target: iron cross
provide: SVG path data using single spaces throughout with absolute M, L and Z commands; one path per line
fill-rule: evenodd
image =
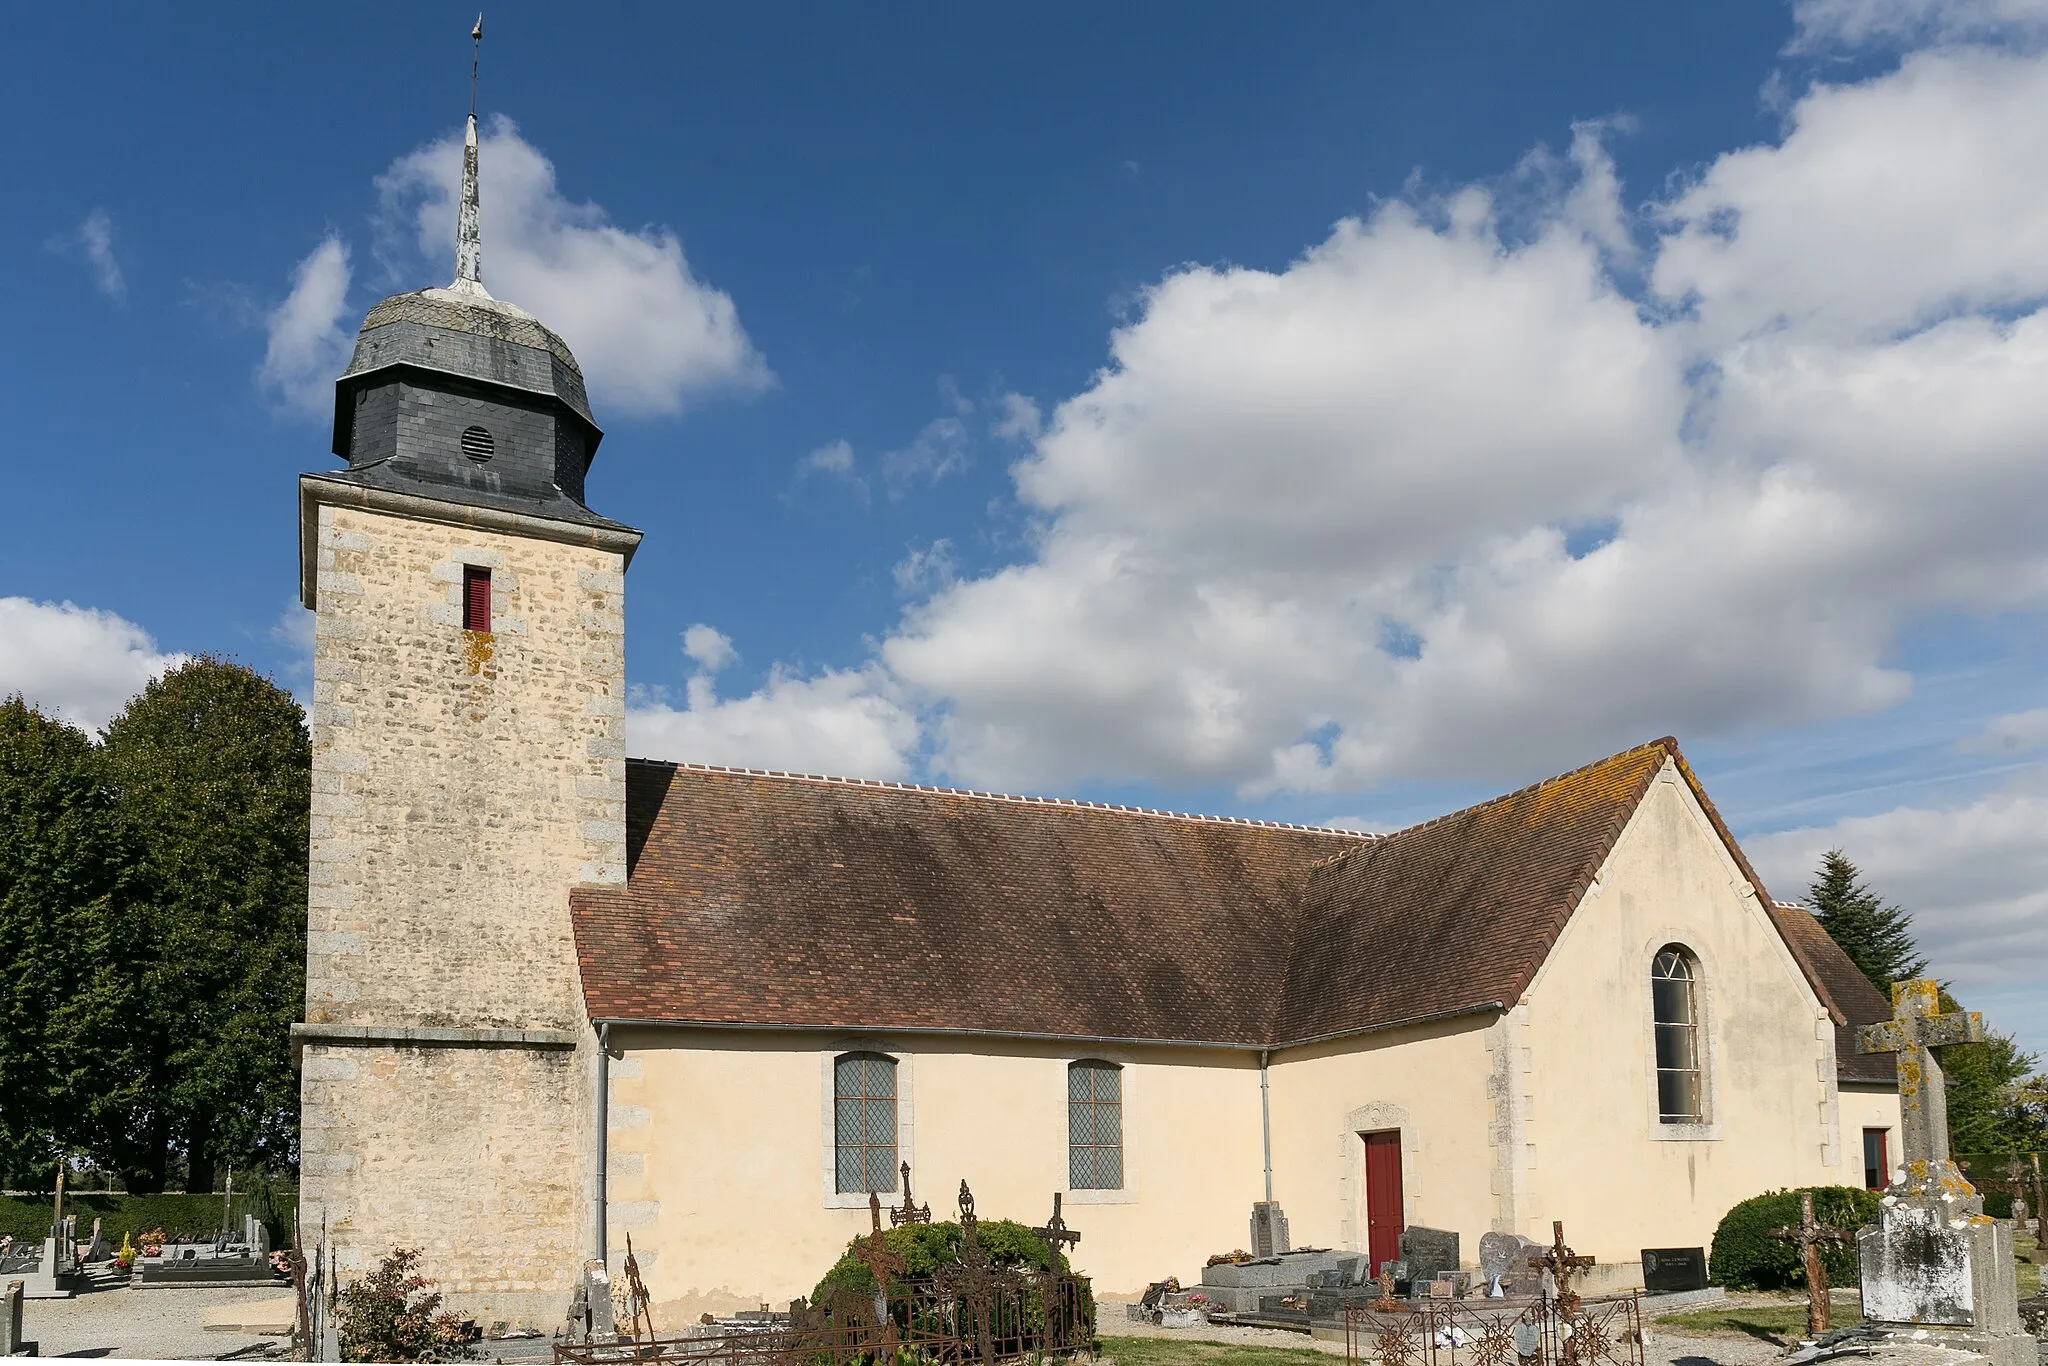
M 1930 978 L 1893 983 L 1893 1019 L 1862 1027 L 1858 1032 L 1859 1050 L 1865 1054 L 1894 1053 L 1899 1090 L 1905 1162 L 1903 1184 L 1933 1195 L 1937 1189 L 1961 1196 L 1975 1193 L 1950 1159 L 1944 1075 L 1931 1049 L 1950 1044 L 1985 1041 L 1983 1019 L 1978 1012 L 1941 1012 L 1938 983 Z
M 1570 1287 L 1573 1272 L 1594 1266 L 1597 1260 L 1589 1255 L 1577 1255 L 1564 1241 L 1561 1220 L 1553 1221 L 1554 1242 L 1552 1246 L 1544 1255 L 1527 1259 L 1532 1267 L 1548 1270 L 1552 1274 L 1559 1311 L 1568 1317 L 1578 1309 L 1580 1298 Z
M 1054 1206 L 1052 1215 L 1047 1224 L 1032 1230 L 1047 1246 L 1049 1253 L 1049 1269 L 1057 1274 L 1062 1253 L 1062 1245 L 1077 1245 L 1081 1234 L 1068 1228 L 1061 1215 L 1062 1195 L 1056 1191 L 1053 1196 Z
M 1802 1191 L 1800 1197 L 1800 1221 L 1798 1225 L 1781 1227 L 1771 1231 L 1770 1236 L 1777 1240 L 1793 1243 L 1800 1252 L 1808 1291 L 1808 1330 L 1813 1335 L 1829 1332 L 1831 1325 L 1831 1304 L 1825 1263 L 1822 1253 L 1823 1244 L 1847 1242 L 1850 1236 L 1845 1230 L 1818 1222 L 1814 1212 L 1813 1197 L 1811 1191 Z
M 892 1227 L 907 1224 L 932 1222 L 929 1204 L 920 1207 L 913 1202 L 911 1186 L 911 1167 L 905 1160 L 900 1166 L 904 1195 L 903 1206 L 891 1208 L 890 1215 Z

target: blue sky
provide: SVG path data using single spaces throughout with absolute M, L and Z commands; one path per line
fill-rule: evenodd
M 482 86 L 486 283 L 562 330 L 583 360 L 607 437 L 590 484 L 592 505 L 649 533 L 628 585 L 636 751 L 1391 829 L 1667 732 L 1676 734 L 1779 897 L 1798 895 L 1819 851 L 1837 842 L 1917 918 L 1936 970 L 2033 1048 L 2048 1049 L 2048 706 L 2043 694 L 2048 388 L 2048 12 L 2035 0 L 1810 0 L 1797 6 L 1445 5 L 870 7 L 497 6 L 489 13 Z M 15 10 L 0 50 L 11 203 L 0 215 L 0 377 L 13 459 L 0 564 L 0 681 L 91 725 L 177 652 L 228 651 L 302 688 L 305 629 L 295 608 L 294 475 L 331 466 L 323 405 L 356 323 L 376 298 L 450 276 L 448 187 L 466 94 L 469 10 L 426 5 Z

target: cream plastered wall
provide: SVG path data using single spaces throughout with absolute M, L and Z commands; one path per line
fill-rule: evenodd
M 1865 1129 L 1883 1129 L 1887 1135 L 1887 1156 L 1891 1170 L 1886 1173 L 1888 1180 L 1902 1162 L 1900 1098 L 1895 1088 L 1847 1084 L 1839 1087 L 1845 1168 L 1841 1184 L 1856 1185 L 1861 1183 L 1862 1165 L 1862 1134 Z
M 830 1063 L 843 1050 L 880 1051 L 898 1059 L 899 1145 L 913 1167 L 914 1192 L 939 1221 L 955 1217 L 959 1182 L 968 1180 L 980 1216 L 1040 1225 L 1061 1191 L 1068 1223 L 1084 1234 L 1071 1259 L 1103 1296 L 1133 1296 L 1167 1273 L 1197 1280 L 1206 1254 L 1244 1245 L 1251 1205 L 1262 1193 L 1258 1073 L 1256 1054 L 1156 1047 L 1069 1048 L 915 1036 L 887 1039 L 618 1028 L 610 1082 L 609 1242 L 616 1262 L 629 1235 L 664 1323 L 806 1296 L 852 1238 L 870 1227 L 865 1196 L 841 1197 L 831 1192 Z M 1067 1064 L 1083 1057 L 1119 1063 L 1124 1085 L 1125 1188 L 1121 1192 L 1067 1191 Z
M 1807 1184 L 1861 1184 L 1860 1153 L 1846 1160 L 1836 1089 L 1833 1026 L 1765 911 L 1684 782 L 1667 760 L 1528 992 L 1514 1028 L 1527 1059 L 1519 1102 L 1524 1140 L 1517 1162 L 1516 1230 L 1548 1242 L 1551 1220 L 1562 1219 L 1571 1245 L 1618 1269 L 1638 1262 L 1645 1247 L 1709 1246 L 1719 1218 L 1736 1202 L 1768 1190 Z M 1658 951 L 1672 942 L 1684 946 L 1699 962 L 1706 1115 L 1701 1125 L 1659 1123 L 1649 974 Z
M 567 901 L 572 884 L 624 880 L 623 557 L 612 552 L 355 508 L 318 508 L 310 867 L 301 1205 L 310 1223 L 323 1218 L 344 1275 L 397 1245 L 428 1250 L 423 1268 L 464 1312 L 552 1327 L 564 1313 L 592 1229 L 592 1067 Z M 492 631 L 461 629 L 463 566 L 492 569 Z M 548 1046 L 525 1048 L 515 1036 L 530 1032 Z
M 1489 1093 L 1488 1014 L 1277 1052 L 1269 1062 L 1276 1196 L 1287 1216 L 1293 1244 L 1367 1251 L 1363 1133 L 1399 1129 L 1402 1141 L 1404 1223 L 1459 1231 L 1463 1260 L 1476 1262 L 1478 1236 L 1493 1224 L 1494 1109 Z

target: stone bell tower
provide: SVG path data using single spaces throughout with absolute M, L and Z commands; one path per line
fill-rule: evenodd
M 345 1282 L 395 1247 L 415 1248 L 450 1306 L 477 1320 L 559 1325 L 592 1240 L 595 1041 L 584 1009 L 568 908 L 572 886 L 625 881 L 623 576 L 641 534 L 588 509 L 584 480 L 600 439 L 571 350 L 539 320 L 484 290 L 478 229 L 476 118 L 465 138 L 457 275 L 452 285 L 389 297 L 370 310 L 336 394 L 333 450 L 348 468 L 299 478 L 301 597 L 316 616 L 306 1018 L 293 1032 L 302 1061 L 302 1230 L 309 1243 L 323 1235 Z

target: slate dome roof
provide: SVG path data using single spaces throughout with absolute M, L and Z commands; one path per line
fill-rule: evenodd
M 479 283 L 458 279 L 455 284 L 388 296 L 371 308 L 361 325 L 351 361 L 341 377 L 343 387 L 362 376 L 394 366 L 405 365 L 556 397 L 594 428 L 580 367 L 563 338 L 522 308 L 491 296 Z

